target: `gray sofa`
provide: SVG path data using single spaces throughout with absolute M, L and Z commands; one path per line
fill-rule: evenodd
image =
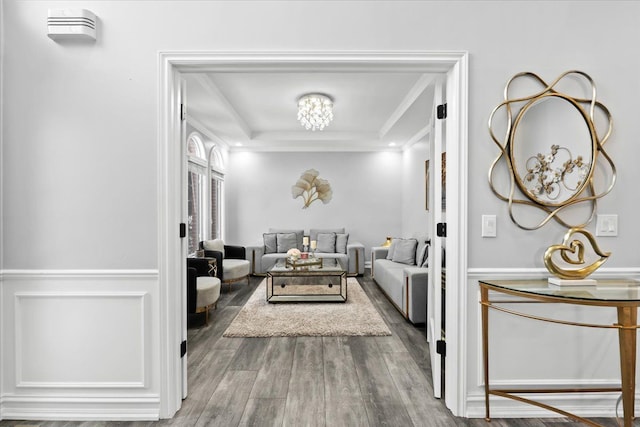
M 426 312 L 428 269 L 428 259 L 430 240 L 426 239 L 393 239 L 390 247 L 372 247 L 371 273 L 374 280 L 392 303 L 402 314 L 405 318 L 414 323 L 426 323 Z
M 268 232 L 263 234 L 263 241 L 259 244 L 246 247 L 246 257 L 251 263 L 252 274 L 257 275 L 265 274 L 279 260 L 285 259 L 287 250 L 294 247 L 303 252 L 303 237 L 308 237 L 309 242 L 313 241 L 317 242 L 316 256 L 320 258 L 327 258 L 336 259 L 346 271 L 349 276 L 364 275 L 364 246 L 357 242 L 349 242 L 349 235 L 344 228 L 326 229 L 311 229 L 307 235 L 303 229 L 280 229 L 270 228 Z

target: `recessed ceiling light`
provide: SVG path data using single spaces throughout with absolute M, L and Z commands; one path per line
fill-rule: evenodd
M 388 145 L 391 147 L 395 147 L 396 145 L 396 143 L 394 142 L 390 142 Z
M 241 147 L 243 144 L 239 142 L 236 142 L 235 145 L 237 147 Z

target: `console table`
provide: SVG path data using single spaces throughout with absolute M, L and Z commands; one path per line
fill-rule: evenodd
M 547 280 L 480 280 L 482 327 L 482 338 L 485 390 L 485 410 L 486 420 L 490 422 L 489 396 L 494 395 L 509 398 L 550 410 L 592 426 L 600 427 L 597 423 L 554 407 L 519 396 L 519 394 L 536 393 L 608 392 L 621 392 L 624 415 L 624 427 L 632 427 L 634 415 L 636 360 L 637 309 L 640 304 L 640 282 L 632 280 L 597 280 L 597 285 L 577 286 L 559 286 L 548 284 Z M 505 389 L 491 388 L 489 380 L 489 346 L 488 333 L 490 308 L 502 312 L 535 320 L 584 327 L 617 329 L 620 349 L 621 387 L 560 389 Z M 618 322 L 613 324 L 593 324 L 573 322 L 536 316 L 509 309 L 499 305 L 500 300 L 489 300 L 489 291 L 515 296 L 525 300 L 516 301 L 500 301 L 505 303 L 524 302 L 559 303 L 616 308 Z

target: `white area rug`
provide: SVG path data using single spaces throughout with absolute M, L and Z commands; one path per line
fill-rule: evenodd
M 286 336 L 380 336 L 391 335 L 391 332 L 355 278 L 347 278 L 348 299 L 346 303 L 281 303 L 271 304 L 266 302 L 266 281 L 260 284 L 225 332 L 223 337 L 263 337 Z

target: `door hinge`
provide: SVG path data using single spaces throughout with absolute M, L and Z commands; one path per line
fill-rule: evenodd
M 185 340 L 181 342 L 180 349 L 180 356 L 181 358 L 185 356 L 187 352 L 187 341 Z
M 445 103 L 437 106 L 437 119 L 446 119 L 447 117 L 447 104 Z
M 186 236 L 186 224 L 184 223 L 180 223 L 179 228 L 179 234 L 180 238 L 185 238 Z
M 436 233 L 438 237 L 446 237 L 447 235 L 447 230 L 446 223 L 438 223 L 437 226 L 437 231 Z
M 446 356 L 446 342 L 443 340 L 440 340 L 436 341 L 436 353 L 439 354 L 444 357 Z
M 180 106 L 180 119 L 181 121 L 185 121 L 186 119 L 186 107 L 185 105 L 181 103 Z

